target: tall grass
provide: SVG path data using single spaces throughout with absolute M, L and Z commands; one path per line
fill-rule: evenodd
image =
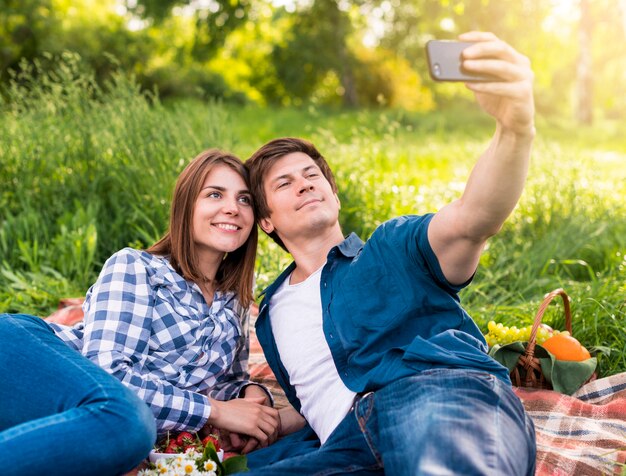
M 135 82 L 119 73 L 103 88 L 98 87 L 92 75 L 82 70 L 79 57 L 68 54 L 55 70 L 46 72 L 36 65 L 15 78 L 1 105 L 0 132 L 0 162 L 2 169 L 0 180 L 0 250 L 2 257 L 0 273 L 11 283 L 32 273 L 50 277 L 54 282 L 57 271 L 68 282 L 61 290 L 82 294 L 95 277 L 94 273 L 111 251 L 130 244 L 144 246 L 151 243 L 164 231 L 169 211 L 169 199 L 175 177 L 194 154 L 207 147 L 215 146 L 230 147 L 232 139 L 225 125 L 228 118 L 220 107 L 208 107 L 189 118 L 185 110 L 175 107 L 166 109 L 154 96 L 141 94 Z M 48 301 L 41 301 L 33 290 L 26 289 L 14 294 L 9 287 L 3 294 L 2 301 L 6 309 L 45 312 Z
M 62 297 L 82 295 L 96 277 L 103 260 L 122 246 L 146 247 L 165 230 L 173 181 L 188 160 L 204 148 L 217 146 L 247 157 L 262 143 L 276 136 L 295 135 L 313 140 L 334 168 L 340 189 L 343 230 L 367 237 L 380 222 L 399 214 L 432 212 L 459 196 L 476 157 L 484 150 L 493 128 L 490 120 L 475 110 L 448 111 L 425 115 L 393 111 L 237 108 L 198 102 L 161 103 L 156 96 L 141 94 L 132 79 L 120 74 L 101 89 L 75 56 L 68 55 L 55 71 L 30 70 L 14 82 L 0 107 L 0 311 L 48 314 Z M 594 129 L 578 129 L 569 124 L 541 121 L 527 186 L 520 203 L 499 234 L 490 241 L 473 283 L 461 296 L 467 309 L 483 329 L 491 318 L 506 324 L 528 325 L 545 292 L 563 286 L 572 298 L 574 334 L 589 347 L 598 347 L 601 376 L 626 370 L 626 148 L 622 140 L 626 127 L 610 123 Z M 257 263 L 257 285 L 260 291 L 289 261 L 289 257 L 266 237 L 261 238 Z M 555 304 L 545 318 L 547 323 L 561 329 L 563 317 Z

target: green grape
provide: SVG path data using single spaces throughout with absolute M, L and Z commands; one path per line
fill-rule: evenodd
M 515 325 L 509 326 L 490 320 L 487 325 L 488 331 L 485 335 L 485 339 L 488 345 L 491 347 L 497 344 L 504 345 L 517 341 L 526 342 L 530 339 L 532 329 L 532 325 L 529 325 L 519 328 Z M 545 329 L 540 327 L 537 332 L 536 337 L 538 344 L 550 337 L 551 334 Z

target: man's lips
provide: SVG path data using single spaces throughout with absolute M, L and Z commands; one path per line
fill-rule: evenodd
M 297 207 L 296 210 L 299 210 L 311 204 L 320 202 L 323 200 L 320 198 L 310 198 L 306 200 Z

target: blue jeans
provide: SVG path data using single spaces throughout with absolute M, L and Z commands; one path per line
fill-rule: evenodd
M 427 370 L 414 376 L 399 380 L 375 392 L 357 396 L 352 409 L 319 450 L 306 441 L 299 449 L 293 440 L 286 440 L 295 456 L 284 459 L 283 440 L 249 455 L 250 475 L 364 475 L 508 475 L 533 475 L 536 455 L 534 426 L 510 387 L 489 374 L 475 371 L 450 369 Z
M 0 318 L 0 457 L 3 475 L 115 475 L 129 471 L 147 456 L 156 438 L 155 420 L 148 406 L 120 382 L 83 356 L 63 343 L 43 320 L 34 316 L 2 314 Z

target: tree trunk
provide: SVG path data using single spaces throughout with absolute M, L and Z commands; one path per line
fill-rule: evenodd
M 335 17 L 333 22 L 335 27 L 334 33 L 335 39 L 335 44 L 337 48 L 339 62 L 338 66 L 339 78 L 341 84 L 344 91 L 343 98 L 344 105 L 350 107 L 358 107 L 358 95 L 354 78 L 353 67 L 353 59 L 348 51 L 347 40 L 348 32 L 346 31 L 349 21 L 344 15 L 338 7 L 337 2 L 333 2 L 333 13 Z
M 344 90 L 343 101 L 345 106 L 352 107 L 358 107 L 358 96 L 354 79 L 351 62 L 346 50 L 345 45 L 340 52 L 340 56 L 344 61 L 342 67 L 340 81 Z
M 576 118 L 579 123 L 592 125 L 593 119 L 593 89 L 592 46 L 591 44 L 593 24 L 591 16 L 589 0 L 580 0 L 579 50 L 579 57 L 577 67 L 576 98 Z

